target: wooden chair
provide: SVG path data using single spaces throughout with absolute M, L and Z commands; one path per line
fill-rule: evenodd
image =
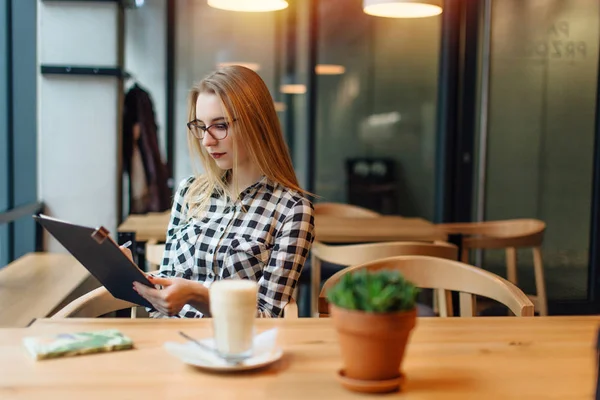
M 311 250 L 312 255 L 311 264 L 312 271 L 311 290 L 311 307 L 312 315 L 318 315 L 318 298 L 321 286 L 321 262 L 323 261 L 345 266 L 358 265 L 393 256 L 410 255 L 420 255 L 438 257 L 457 261 L 458 255 L 458 249 L 454 244 L 438 241 L 432 243 L 424 242 L 390 242 L 348 245 L 341 245 L 331 246 L 315 240 Z M 447 297 L 445 291 L 435 291 L 440 314 L 445 316 L 448 308 L 446 301 Z
M 376 218 L 382 215 L 376 212 L 363 207 L 342 203 L 326 202 L 314 203 L 315 217 L 322 216 L 342 217 L 363 218 Z M 310 292 L 311 302 L 311 314 L 315 314 L 316 310 L 316 303 L 317 295 L 320 285 L 321 274 L 320 265 L 316 265 L 314 256 L 312 256 L 310 265 L 311 269 L 311 288 Z M 315 287 L 317 288 L 315 292 Z
M 378 217 L 382 215 L 371 210 L 358 206 L 341 203 L 322 202 L 322 203 L 314 203 L 315 216 L 324 215 L 339 217 L 344 217 L 369 218 Z
M 352 273 L 366 268 L 371 271 L 387 269 L 400 271 L 405 278 L 420 288 L 441 289 L 459 292 L 460 312 L 461 317 L 474 317 L 473 299 L 472 295 L 483 296 L 497 301 L 507 306 L 516 316 L 534 316 L 534 305 L 523 292 L 510 282 L 496 275 L 479 268 L 460 262 L 435 257 L 423 256 L 399 256 L 384 259 L 348 268 L 338 272 L 326 281 L 319 297 L 319 316 L 328 316 L 328 304 L 326 298 L 327 291 L 347 273 Z
M 115 298 L 106 288 L 102 286 L 76 299 L 50 317 L 54 319 L 63 318 L 96 318 L 112 312 L 131 308 L 131 317 L 136 318 L 136 310 L 139 306 L 133 303 Z M 298 318 L 298 308 L 294 299 L 292 299 L 284 308 L 284 318 L 291 319 Z
M 461 247 L 461 262 L 469 263 L 469 252 L 474 249 L 505 249 L 506 256 L 507 280 L 518 286 L 517 273 L 517 248 L 532 248 L 536 291 L 536 295 L 529 295 L 537 310 L 542 317 L 548 315 L 545 283 L 541 247 L 546 226 L 545 222 L 535 219 L 517 219 L 513 220 L 492 221 L 469 223 L 450 223 L 437 225 L 448 234 L 462 234 Z
M 48 317 L 74 299 L 98 287 L 98 281 L 70 254 L 37 252 L 25 254 L 4 267 L 0 269 L 0 328 L 27 327 L 33 319 Z
M 131 308 L 131 317 L 135 319 L 137 305 L 127 301 L 115 298 L 103 285 L 95 290 L 91 291 L 76 299 L 57 312 L 51 317 L 52 319 L 65 318 L 96 318 L 109 313 L 126 309 Z

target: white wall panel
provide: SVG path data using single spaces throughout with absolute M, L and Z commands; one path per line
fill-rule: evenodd
M 118 122 L 119 78 L 78 75 L 41 75 L 38 68 L 38 159 L 39 195 L 51 216 L 87 226 L 105 226 L 115 237 L 117 226 L 117 165 L 119 157 L 117 132 Z M 117 67 L 117 28 L 118 6 L 114 3 L 77 3 L 61 2 L 53 3 L 38 1 L 38 63 L 43 64 Z M 65 251 L 60 244 L 46 236 L 46 250 L 55 252 Z
M 40 20 L 39 32 L 40 60 L 41 64 L 56 64 L 67 65 L 71 64 L 86 65 L 115 66 L 117 62 L 117 13 L 118 7 L 116 3 L 72 2 L 48 2 L 38 1 Z

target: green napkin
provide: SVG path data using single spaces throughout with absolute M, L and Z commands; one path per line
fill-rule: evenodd
M 60 334 L 53 336 L 49 336 L 27 337 L 23 338 L 23 344 L 31 355 L 37 360 L 104 352 L 129 349 L 133 348 L 133 343 L 131 339 L 123 335 L 118 329 L 110 329 L 108 330 Z

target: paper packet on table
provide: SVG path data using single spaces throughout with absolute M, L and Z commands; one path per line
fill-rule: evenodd
M 23 338 L 23 344 L 30 354 L 37 360 L 72 356 L 95 353 L 123 350 L 133 348 L 133 341 L 116 329 L 110 329 L 108 330 L 70 333 L 66 333 L 50 336 L 32 336 Z

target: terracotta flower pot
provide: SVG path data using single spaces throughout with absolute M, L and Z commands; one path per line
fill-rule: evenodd
M 329 304 L 330 312 L 339 337 L 345 376 L 352 379 L 368 381 L 390 380 L 399 377 L 400 369 L 409 337 L 412 330 L 416 324 L 416 309 L 407 312 L 385 313 L 378 314 L 344 309 Z

